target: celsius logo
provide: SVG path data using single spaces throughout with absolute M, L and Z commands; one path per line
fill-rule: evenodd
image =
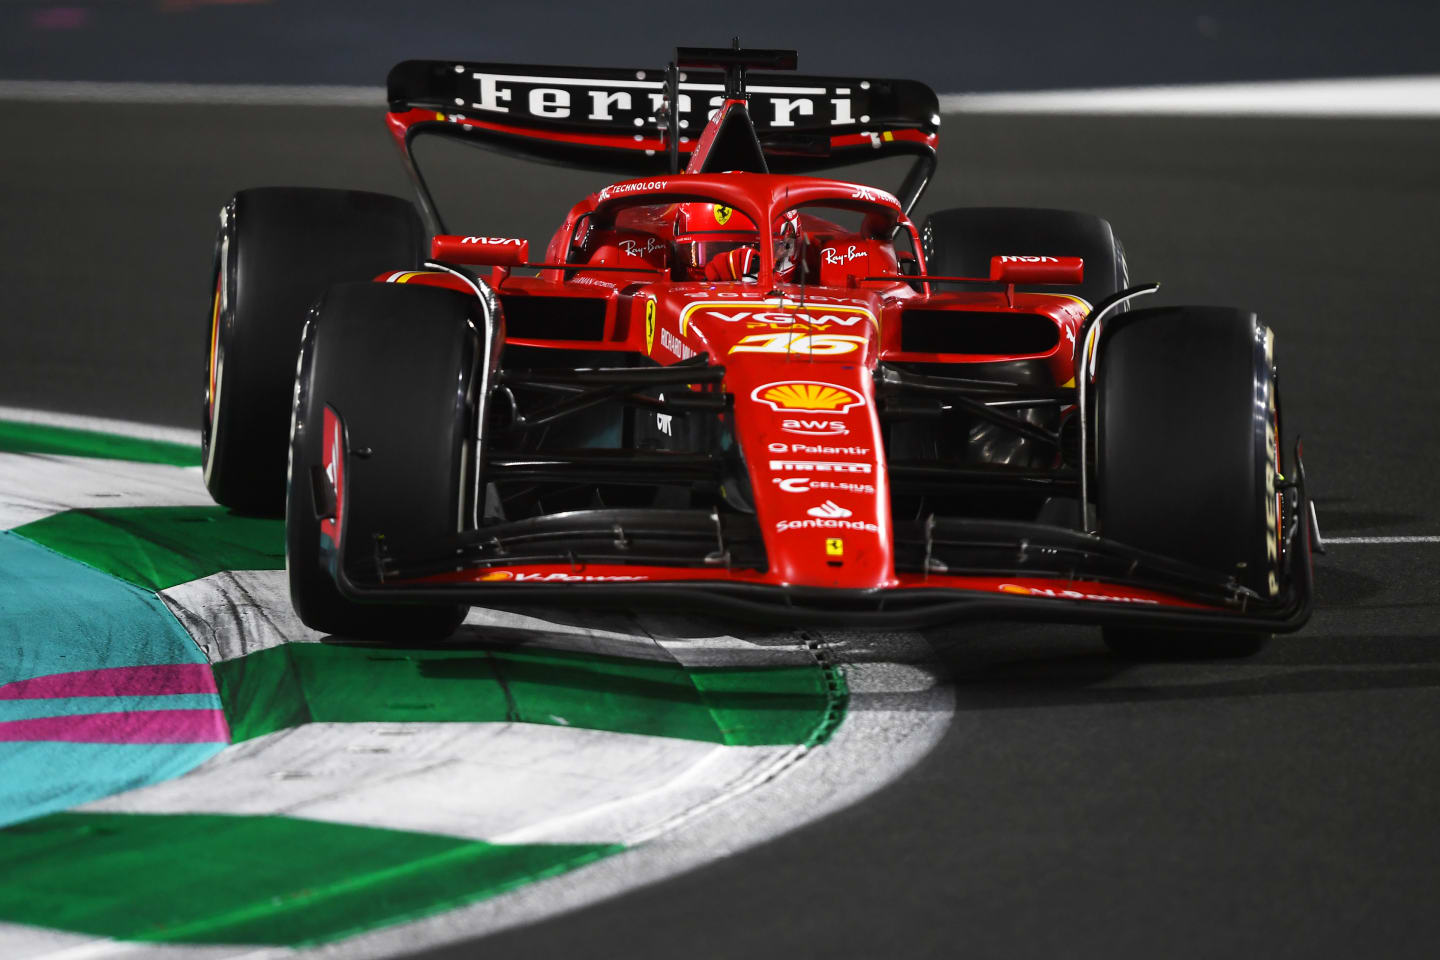
M 776 382 L 758 386 L 751 394 L 753 400 L 766 403 L 777 412 L 793 411 L 798 412 L 843 413 L 854 407 L 863 405 L 865 401 L 859 393 L 843 386 L 813 382 Z
M 781 491 L 789 493 L 803 493 L 820 490 L 834 490 L 852 493 L 870 495 L 875 493 L 875 487 L 869 483 L 838 480 L 818 479 L 807 477 L 776 477 L 771 479 Z
M 828 519 L 844 519 L 852 516 L 852 511 L 839 506 L 831 500 L 826 500 L 823 504 L 810 508 L 806 511 L 809 516 Z

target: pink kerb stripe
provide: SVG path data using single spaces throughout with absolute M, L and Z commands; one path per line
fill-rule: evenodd
M 221 710 L 153 710 L 22 719 L 0 723 L 0 742 L 40 741 L 86 743 L 173 743 L 228 742 L 228 728 Z
M 0 700 L 69 697 L 135 696 L 217 693 L 209 664 L 170 664 L 165 665 L 131 666 L 82 671 L 42 676 L 0 685 Z

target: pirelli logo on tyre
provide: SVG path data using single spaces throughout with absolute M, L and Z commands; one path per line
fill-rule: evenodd
M 859 393 L 847 387 L 833 384 L 805 381 L 784 381 L 765 384 L 758 387 L 751 394 L 752 400 L 765 403 L 777 412 L 843 413 L 853 408 L 863 406 L 866 402 Z

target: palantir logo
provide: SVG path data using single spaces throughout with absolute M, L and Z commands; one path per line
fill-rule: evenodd
M 853 516 L 852 511 L 839 506 L 831 500 L 826 500 L 823 504 L 807 509 L 807 514 L 813 517 L 828 519 L 843 519 Z

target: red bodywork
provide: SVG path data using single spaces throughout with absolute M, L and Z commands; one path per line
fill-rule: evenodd
M 969 363 L 1040 359 L 1058 386 L 1072 381 L 1076 337 L 1091 305 L 1067 293 L 936 291 L 923 282 L 868 278 L 900 275 L 894 233 L 906 238 L 920 274 L 925 270 L 918 232 L 893 195 L 876 188 L 821 178 L 749 173 L 700 174 L 687 172 L 619 182 L 574 205 L 548 246 L 543 263 L 564 264 L 581 228 L 592 230 L 586 260 L 522 277 L 499 268 L 493 276 L 498 293 L 509 296 L 606 298 L 605 330 L 601 340 L 536 340 L 508 334 L 506 344 L 600 351 L 629 350 L 665 366 L 703 353 L 727 368 L 723 389 L 734 395 L 734 433 L 747 468 L 769 564 L 768 570 L 639 567 L 628 565 L 482 567 L 426 578 L 427 583 L 538 583 L 744 580 L 750 583 L 873 591 L 905 587 L 937 587 L 1107 604 L 1198 605 L 1154 591 L 1085 581 L 895 573 L 886 460 L 876 405 L 874 372 L 878 362 Z M 1053 347 L 1038 353 L 996 355 L 905 351 L 901 346 L 902 310 L 921 306 L 990 314 L 998 325 L 1017 315 L 1048 318 L 1057 331 Z M 670 268 L 676 239 L 674 211 L 710 205 L 726 223 L 737 212 L 759 226 L 760 270 L 754 281 L 724 283 L 672 279 Z M 818 281 L 799 285 L 776 276 L 769 226 L 795 207 L 833 206 L 862 216 L 861 230 L 851 233 L 807 212 L 801 225 Z M 511 267 L 518 244 L 499 238 L 436 238 L 434 252 L 462 262 Z M 1005 281 L 1027 282 L 1039 267 L 1078 283 L 1083 269 L 1077 258 L 1032 258 L 1017 250 Z M 380 281 L 435 285 L 469 293 L 465 280 L 439 270 L 382 274 Z M 432 112 L 390 114 L 391 129 L 402 142 L 411 123 L 436 119 Z M 724 110 L 720 110 L 695 147 L 689 167 L 697 168 Z
M 719 98 L 702 133 L 678 140 L 684 171 L 616 182 L 572 206 L 540 257 L 531 257 L 525 240 L 437 234 L 426 269 L 385 272 L 376 282 L 440 286 L 516 310 L 531 300 L 548 308 L 569 299 L 604 321 L 587 336 L 564 340 L 517 324 L 503 328 L 506 347 L 595 352 L 597 369 L 618 351 L 657 371 L 680 364 L 715 376 L 666 389 L 715 400 L 742 467 L 764 561 L 732 564 L 717 513 L 711 512 L 721 547 L 701 563 L 573 562 L 517 563 L 498 548 L 421 577 L 401 567 L 375 584 L 357 584 L 336 570 L 342 591 L 358 599 L 406 599 L 555 597 L 561 584 L 569 600 L 636 603 L 667 595 L 682 605 L 725 596 L 734 612 L 807 608 L 813 617 L 868 606 L 875 622 L 930 602 L 928 621 L 973 612 L 1095 622 L 1117 617 L 1196 624 L 1243 621 L 1244 606 L 1181 590 L 1173 593 L 1055 563 L 1052 575 L 950 569 L 930 558 L 931 514 L 918 541 L 914 517 L 897 529 L 877 384 L 883 365 L 981 366 L 1025 363 L 1060 405 L 1060 423 L 1072 415 L 1077 357 L 1092 304 L 1064 292 L 1016 291 L 1015 284 L 1079 284 L 1085 267 L 1078 257 L 1038 257 L 1019 249 L 994 258 L 987 277 L 927 279 L 920 235 L 907 214 L 925 180 L 906 181 L 904 204 L 885 190 L 831 179 L 757 172 L 703 172 L 731 111 L 745 113 L 745 100 Z M 580 131 L 505 120 L 502 104 L 485 118 L 404 107 L 392 73 L 390 129 L 408 160 L 409 138 L 425 127 L 651 155 L 666 149 L 666 137 L 651 132 Z M 758 256 L 758 275 L 724 283 L 706 279 L 707 242 L 753 242 Z M 913 142 L 934 158 L 936 115 L 923 128 L 829 136 L 831 148 Z M 980 535 L 987 548 L 1018 549 L 1020 558 L 988 564 L 986 571 L 1024 567 L 1028 533 L 1042 524 L 1001 524 Z M 1068 527 L 1049 526 L 1058 538 L 1039 544 L 1039 552 L 1084 554 L 1104 541 Z M 327 449 L 338 510 L 326 533 L 340 536 L 344 455 Z M 1029 330 L 1028 338 L 955 339 L 948 331 L 967 327 L 987 331 Z M 945 352 L 956 343 L 1025 343 L 1026 349 Z M 532 110 L 551 104 L 561 93 L 548 88 L 532 92 Z M 453 265 L 489 266 L 490 298 L 479 276 Z M 655 87 L 641 72 L 611 84 Z M 986 289 L 939 289 L 940 279 L 982 285 Z M 440 65 L 423 63 L 427 84 L 447 73 Z M 654 412 L 656 430 L 668 436 L 671 415 Z M 472 544 L 492 528 L 476 526 Z M 1047 470 L 1063 466 L 1059 450 Z

